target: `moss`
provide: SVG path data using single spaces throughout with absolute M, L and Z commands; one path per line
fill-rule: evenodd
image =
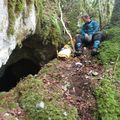
M 100 54 L 99 57 L 103 64 L 109 64 L 111 62 L 115 62 L 116 61 L 118 56 L 120 53 L 120 35 L 119 37 L 120 32 L 120 28 L 116 27 L 113 28 L 108 30 L 107 29 L 108 36 L 108 40 L 107 40 L 103 42 L 100 50 Z
M 43 4 L 43 0 L 34 0 L 34 4 L 36 8 L 37 12 L 37 25 L 36 32 L 38 32 L 38 34 L 41 29 L 41 25 L 43 17 L 43 13 L 44 9 Z
M 57 13 L 57 9 L 58 10 L 56 6 L 56 3 L 53 1 L 49 2 L 51 1 L 47 1 L 42 3 L 41 1 L 39 4 L 39 8 L 38 6 L 39 10 L 37 11 L 39 11 L 37 26 L 36 30 L 36 34 L 38 34 L 43 41 L 41 41 L 45 44 L 51 43 L 56 46 L 57 46 L 62 43 L 62 34 L 61 30 L 62 32 L 60 25 Z M 50 7 L 51 5 L 52 7 L 52 8 Z
M 29 7 L 31 10 L 30 5 L 33 5 L 33 3 L 36 7 L 37 13 L 37 17 L 40 24 L 40 20 L 42 17 L 41 18 L 42 12 L 42 8 L 43 10 L 42 4 L 42 0 L 25 0 L 27 1 L 23 0 L 8 0 L 8 9 L 9 19 L 9 23 L 8 34 L 13 34 L 14 32 L 14 28 L 16 17 L 18 17 L 19 13 L 20 13 L 24 10 L 25 6 L 25 2 Z
M 1 98 L 0 103 L 0 108 L 7 110 L 5 109 L 9 110 L 7 109 L 13 109 L 18 107 L 18 105 L 16 101 L 16 95 L 12 92 L 10 93 L 0 93 L 0 100 Z M 11 103 L 11 101 L 12 101 L 12 102 Z
M 16 0 L 8 0 L 8 9 L 9 19 L 9 23 L 8 34 L 13 34 L 14 32 L 14 30 L 15 18 L 16 20 L 15 16 L 15 12 Z
M 14 31 L 15 31 L 14 28 L 16 17 L 16 16 L 20 15 L 18 14 L 24 10 L 25 1 L 23 0 L 8 0 L 8 9 L 9 21 L 8 34 L 8 35 L 11 34 L 13 35 Z
M 19 15 L 19 13 L 23 11 L 25 6 L 25 1 L 23 0 L 16 0 L 15 13 Z
M 70 113 L 68 113 L 68 117 L 64 116 L 64 114 L 63 113 L 68 110 L 66 110 L 62 108 L 60 108 L 62 107 L 54 102 L 48 102 L 43 100 L 41 95 L 41 98 L 40 95 L 36 93 L 29 93 L 28 95 L 28 92 L 26 97 L 24 94 L 24 98 L 22 100 L 22 104 L 24 105 L 26 113 L 27 113 L 27 118 L 30 120 L 34 120 L 32 119 L 36 120 L 40 119 L 41 120 L 46 120 L 51 118 L 53 120 L 76 120 L 76 115 L 75 117 L 76 112 L 75 109 L 71 109 L 71 108 L 69 109 Z M 45 108 L 43 109 L 38 109 L 36 108 L 36 104 L 40 102 L 40 101 L 44 101 L 45 105 Z
M 24 83 L 22 80 L 21 83 L 16 87 L 16 91 L 18 94 L 18 100 L 21 107 L 25 110 L 27 119 L 30 120 L 39 120 L 37 119 L 44 120 L 50 119 L 55 120 L 76 120 L 77 118 L 77 112 L 76 108 L 67 106 L 67 105 L 62 99 L 62 90 L 56 87 L 55 89 L 51 89 L 51 91 L 49 91 L 48 87 L 46 90 L 44 84 L 42 81 L 42 77 L 35 77 L 29 76 L 25 79 Z M 39 102 L 43 101 L 45 105 L 45 108 L 41 109 L 36 108 L 36 104 L 41 103 Z M 47 65 L 45 69 L 49 69 L 49 65 L 48 67 Z M 68 113 L 67 114 L 67 116 L 64 115 L 64 112 Z M 47 75 L 46 71 L 43 70 L 43 74 L 45 72 Z
M 120 109 L 118 102 L 116 98 L 115 88 L 113 87 L 116 87 L 112 84 L 111 80 L 107 79 L 103 79 L 100 83 L 99 87 L 96 89 L 96 94 L 97 100 L 98 110 L 99 116 L 97 117 L 99 117 L 103 120 L 119 120 L 118 116 L 120 112 L 120 111 L 119 107 Z
M 28 6 L 34 3 L 34 0 L 26 0 L 26 3 Z
M 107 30 L 107 40 L 105 40 L 102 44 L 100 51 L 100 53 L 99 58 L 104 65 L 106 65 L 106 68 L 109 69 L 110 65 L 114 71 L 113 70 L 114 74 L 113 72 L 112 75 L 116 80 L 117 78 L 120 79 L 120 28 L 118 27 L 114 27 L 112 28 Z M 111 62 L 115 64 L 111 65 Z
M 19 13 L 23 12 L 25 7 L 25 1 L 30 10 L 31 9 L 31 5 L 35 5 L 37 20 L 36 34 L 38 34 L 41 38 L 44 41 L 41 41 L 45 44 L 51 43 L 56 46 L 57 46 L 62 43 L 63 43 L 62 40 L 62 34 L 60 26 L 58 19 L 57 12 L 58 9 L 57 9 L 55 1 L 50 2 L 50 1 L 45 2 L 42 0 L 25 0 L 27 1 L 21 0 L 10 0 L 8 1 L 9 17 L 9 23 L 8 34 L 13 34 L 14 32 L 14 28 L 16 17 L 18 17 Z M 52 10 L 51 8 L 50 6 L 52 6 Z M 48 12 L 49 10 L 49 14 Z
M 46 44 L 51 43 L 56 46 L 58 46 L 61 42 L 62 44 L 61 30 L 59 24 L 57 20 L 57 16 L 56 15 L 53 15 L 49 16 L 44 16 L 43 21 L 41 25 L 42 25 L 41 28 L 42 26 L 41 33 L 40 34 L 43 40 L 43 43 Z
M 116 27 L 114 27 L 112 28 L 107 30 L 107 40 L 103 42 L 101 47 L 100 52 L 99 58 L 103 64 L 104 64 L 107 71 L 104 72 L 105 76 L 107 76 L 107 79 L 105 78 L 101 81 L 99 87 L 98 87 L 96 92 L 98 105 L 98 111 L 102 120 L 119 120 L 120 118 L 120 102 L 119 97 L 120 99 L 120 93 L 119 95 L 120 90 L 119 87 L 120 87 L 119 83 L 120 77 L 120 43 L 120 35 L 119 37 L 120 32 L 120 28 Z M 109 70 L 114 70 L 108 74 L 108 72 Z

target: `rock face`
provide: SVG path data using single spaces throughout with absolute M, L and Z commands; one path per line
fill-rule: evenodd
M 35 33 L 36 25 L 36 13 L 34 5 L 32 5 L 31 12 L 30 10 L 29 15 L 28 13 L 28 9 L 26 5 L 25 6 L 24 13 L 27 14 L 28 14 L 27 17 L 24 17 L 24 14 L 20 13 L 18 17 L 16 18 L 14 27 L 15 31 L 13 34 L 14 35 L 8 35 L 8 34 L 7 30 L 8 32 L 9 23 L 8 6 L 8 0 L 0 0 L 0 67 L 1 69 L 2 65 L 5 65 L 9 58 L 9 57 L 14 49 L 15 49 L 16 45 L 23 41 L 28 35 L 33 34 Z
M 17 65 L 20 61 L 20 63 L 24 63 L 24 61 L 31 61 L 31 65 L 33 63 L 40 67 L 40 68 L 46 63 L 50 60 L 56 57 L 56 47 L 60 46 L 61 44 L 62 34 L 60 25 L 59 20 L 59 16 L 57 12 L 55 11 L 58 11 L 57 8 L 55 1 L 51 1 L 49 0 L 45 2 L 41 0 L 0 0 L 0 79 L 2 82 L 2 78 L 7 76 L 5 72 L 9 70 L 9 67 L 13 73 L 10 73 L 15 75 L 20 73 L 22 72 L 17 72 L 21 70 L 24 71 L 25 66 L 22 64 L 18 66 L 20 67 L 14 66 Z M 50 8 L 51 4 L 53 8 L 53 9 Z M 19 67 L 20 70 L 18 70 Z

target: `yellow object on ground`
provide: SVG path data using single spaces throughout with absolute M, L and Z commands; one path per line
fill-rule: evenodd
M 62 51 L 58 52 L 58 58 L 70 58 L 71 54 L 72 51 L 70 46 L 69 45 L 65 45 L 61 50 Z

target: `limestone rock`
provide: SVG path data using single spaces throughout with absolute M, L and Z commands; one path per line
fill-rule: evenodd
M 15 48 L 17 44 L 21 42 L 29 35 L 34 33 L 36 28 L 36 13 L 34 5 L 32 6 L 31 10 L 28 15 L 27 17 L 23 17 L 23 15 L 21 12 L 20 15 L 16 18 L 14 27 L 15 31 L 13 35 L 8 35 L 7 30 L 8 32 L 9 22 L 8 7 L 7 0 L 0 0 L 0 68 L 3 65 L 5 65 L 10 56 L 12 52 Z M 24 12 L 26 13 L 28 8 L 27 8 L 26 4 L 25 7 Z

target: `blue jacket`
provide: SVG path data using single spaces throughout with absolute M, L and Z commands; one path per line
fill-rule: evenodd
M 94 20 L 90 20 L 92 21 L 86 23 L 82 26 L 81 33 L 83 37 L 86 32 L 88 35 L 93 35 L 100 30 L 99 24 L 95 21 Z

